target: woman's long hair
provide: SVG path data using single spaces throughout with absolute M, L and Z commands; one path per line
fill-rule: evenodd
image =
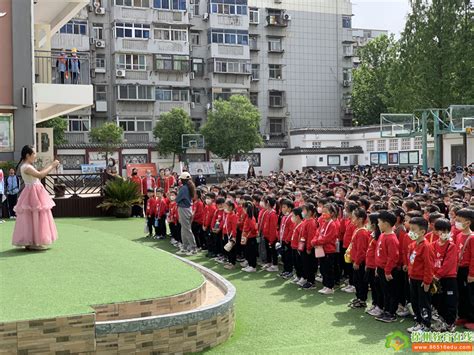
M 15 171 L 18 171 L 18 167 L 26 160 L 26 156 L 32 154 L 34 150 L 34 147 L 31 145 L 25 145 L 22 149 L 21 154 L 21 158 L 17 165 L 15 169 Z

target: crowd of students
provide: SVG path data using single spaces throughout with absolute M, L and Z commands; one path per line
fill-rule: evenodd
M 397 169 L 356 169 L 352 171 L 312 171 L 272 174 L 268 177 L 228 180 L 218 186 L 200 186 L 196 191 L 192 206 L 193 216 L 192 229 L 198 250 L 183 250 L 176 204 L 177 192 L 172 188 L 167 191 L 149 189 L 146 207 L 149 234 L 165 239 L 168 223 L 172 242 L 178 249 L 177 254 L 192 255 L 201 251 L 229 270 L 236 269 L 239 262 L 242 272 L 254 273 L 259 266 L 266 272 L 280 272 L 279 276 L 306 290 L 312 290 L 321 282 L 320 294 L 331 295 L 337 290 L 356 294 L 348 306 L 355 309 L 361 309 L 381 322 L 394 322 L 399 317 L 413 317 L 416 323 L 407 331 L 453 331 L 459 324 L 474 330 L 474 201 L 470 184 L 474 183 L 474 173 L 472 167 L 422 174 L 419 170 Z M 372 299 L 368 305 L 369 290 Z

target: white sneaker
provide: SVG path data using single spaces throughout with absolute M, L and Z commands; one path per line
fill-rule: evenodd
M 297 283 L 297 285 L 302 286 L 306 283 L 306 279 L 305 279 L 302 277 Z
M 372 311 L 368 312 L 367 313 L 372 316 L 377 317 L 381 315 L 382 315 L 383 311 L 384 310 L 380 309 L 377 305 Z
M 399 306 L 397 312 L 396 310 L 396 315 L 400 317 L 407 317 L 410 313 L 408 309 L 407 308 L 400 305 Z
M 413 326 L 407 329 L 408 332 L 410 333 L 417 332 L 422 330 L 423 326 L 422 324 L 418 324 L 418 323 Z
M 414 313 L 413 308 L 411 304 L 412 303 L 408 303 L 406 307 L 408 310 L 410 315 L 414 316 Z
M 242 269 L 242 271 L 249 273 L 253 273 L 257 271 L 257 269 L 250 266 L 245 267 L 247 268 Z
M 370 307 L 365 310 L 366 311 L 364 312 L 369 314 L 369 312 L 373 311 L 376 307 L 375 305 L 371 305 Z
M 191 250 L 193 251 L 189 251 L 185 254 L 188 256 L 192 256 L 196 254 L 197 253 L 196 250 Z
M 265 270 L 268 272 L 278 272 L 279 270 L 277 265 L 273 265 L 269 267 Z
M 241 267 L 246 268 L 248 265 L 249 267 L 248 261 L 243 261 L 245 262 L 241 262 L 240 265 Z
M 299 282 L 300 278 L 296 275 L 294 275 L 293 280 L 292 278 L 291 282 L 296 284 L 297 283 Z
M 6 221 L 0 220 L 0 224 L 4 223 Z
M 349 285 L 348 286 L 341 290 L 347 293 L 355 293 L 356 291 L 355 286 Z
M 263 265 L 262 268 L 265 269 L 266 269 L 272 266 L 272 264 L 271 263 L 267 263 Z
M 334 289 L 326 288 L 325 287 L 325 291 L 324 288 L 321 290 L 320 291 L 321 294 L 329 295 L 334 294 Z
M 181 249 L 177 251 L 176 254 L 179 255 L 184 255 L 188 253 L 184 250 L 182 249 Z
M 316 276 L 315 279 L 316 282 L 322 283 L 322 279 L 323 280 L 321 276 Z

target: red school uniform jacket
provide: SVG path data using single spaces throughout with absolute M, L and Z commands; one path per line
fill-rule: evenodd
M 276 241 L 278 237 L 278 216 L 275 210 L 270 210 L 267 214 L 264 220 L 262 231 L 264 238 L 271 243 L 277 242 Z
M 355 264 L 359 265 L 365 262 L 368 247 L 370 239 L 370 234 L 368 230 L 364 228 L 354 230 L 354 236 L 352 239 L 352 245 L 350 255 L 351 253 L 351 258 L 354 263 Z
M 156 197 L 152 197 L 148 199 L 146 209 L 146 216 L 149 217 L 156 217 L 158 200 L 157 199 Z
M 238 217 L 237 216 L 234 212 L 229 212 L 231 213 L 225 213 L 224 215 L 224 219 L 223 228 L 222 230 L 224 235 L 232 236 L 234 239 L 236 238 Z
M 397 265 L 397 266 L 401 267 L 402 266 L 408 266 L 408 251 L 409 245 L 413 243 L 413 242 L 408 235 L 404 226 L 400 225 L 395 231 L 395 233 L 398 239 L 399 245 L 399 259 Z
M 252 238 L 256 238 L 258 235 L 257 223 L 256 222 L 255 217 L 251 217 L 251 218 L 247 216 L 244 220 L 242 230 L 242 234 L 249 239 Z
M 257 223 L 258 225 L 258 229 L 260 233 L 263 233 L 263 229 L 266 217 L 267 217 L 268 211 L 267 209 L 263 209 L 263 208 L 259 210 Z
M 425 236 L 425 240 L 426 240 L 431 244 L 435 243 L 439 238 L 439 235 L 432 231 L 432 232 L 427 233 Z
M 206 205 L 204 208 L 205 214 L 203 227 L 207 228 L 207 230 L 213 229 L 212 228 L 212 222 L 215 212 L 217 209 L 215 203 L 211 203 L 210 205 Z
M 169 209 L 168 222 L 174 224 L 178 224 L 179 222 L 179 216 L 178 212 L 177 203 L 174 201 L 170 201 L 169 205 Z
M 142 189 L 142 180 L 139 176 L 135 175 L 135 176 L 130 177 L 130 181 L 134 182 L 139 188 L 140 189 L 140 193 L 142 194 L 144 193 Z
M 280 222 L 279 238 L 280 242 L 289 243 L 290 243 L 294 227 L 294 224 L 292 220 L 292 213 L 291 213 L 286 216 L 282 216 L 281 223 Z
M 377 242 L 376 255 L 375 254 L 376 267 L 383 269 L 386 275 L 390 275 L 392 271 L 397 265 L 399 258 L 399 243 L 395 233 L 390 233 L 388 234 L 382 233 L 379 238 Z
M 434 274 L 438 279 L 445 278 L 454 278 L 457 276 L 458 256 L 458 251 L 454 242 L 450 240 L 443 245 L 440 245 L 439 241 L 432 244 L 434 251 L 435 260 L 434 263 Z
M 324 250 L 325 254 L 336 253 L 336 244 L 338 232 L 336 220 L 329 220 L 319 229 L 319 233 L 313 237 L 312 244 L 316 246 L 322 246 Z
M 306 223 L 306 220 L 303 220 L 302 222 L 297 225 L 294 226 L 293 232 L 292 234 L 290 243 L 293 250 L 297 250 L 298 248 L 299 241 L 301 240 L 303 228 L 304 228 L 304 224 Z
M 431 284 L 433 278 L 434 272 L 434 253 L 432 245 L 425 239 L 421 243 L 415 242 L 409 245 L 409 255 L 408 274 L 411 279 L 422 281 L 425 285 Z
M 236 214 L 238 218 L 237 228 L 238 230 L 242 230 L 244 221 L 247 215 L 247 214 L 243 207 L 239 205 L 238 205 L 236 210 Z
M 148 189 L 150 188 L 154 190 L 156 187 L 156 182 L 154 178 L 153 177 L 147 178 L 149 177 L 144 177 L 142 180 L 142 193 L 145 194 L 146 194 Z
M 156 215 L 159 219 L 160 218 L 165 215 L 168 209 L 168 204 L 166 200 L 167 199 L 162 198 L 160 199 L 156 198 Z
M 217 230 L 222 231 L 223 228 L 224 212 L 225 214 L 224 210 L 220 210 L 216 209 L 213 217 L 211 223 L 211 229 L 215 229 L 216 223 L 219 222 L 219 226 Z
M 312 241 L 313 238 L 317 231 L 317 221 L 313 218 L 311 218 L 306 220 L 302 228 L 302 230 L 300 234 L 300 241 L 305 241 L 306 246 L 306 250 L 309 251 L 313 248 Z
M 460 233 L 457 238 L 457 243 L 459 255 L 459 267 L 467 267 L 469 270 L 469 276 L 474 278 L 474 232 L 470 236 Z
M 345 224 L 343 228 L 342 229 L 344 230 L 343 241 L 343 248 L 346 249 L 347 249 L 350 243 L 355 230 L 356 230 L 356 226 L 349 220 L 351 219 L 345 219 L 347 220 L 343 220 L 343 221 Z
M 193 216 L 193 222 L 195 222 L 199 224 L 199 225 L 203 225 L 205 216 L 204 206 L 203 202 L 199 199 L 194 201 L 193 202 L 192 206 Z
M 375 256 L 376 252 L 377 242 L 372 236 L 370 236 L 370 240 L 368 246 L 365 259 L 366 268 L 375 269 L 376 267 Z

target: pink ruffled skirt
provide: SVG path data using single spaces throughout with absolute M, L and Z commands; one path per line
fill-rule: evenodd
M 51 210 L 56 205 L 41 183 L 27 184 L 20 194 L 15 210 L 17 217 L 12 240 L 12 244 L 16 246 L 43 246 L 52 244 L 57 238 L 57 231 Z

